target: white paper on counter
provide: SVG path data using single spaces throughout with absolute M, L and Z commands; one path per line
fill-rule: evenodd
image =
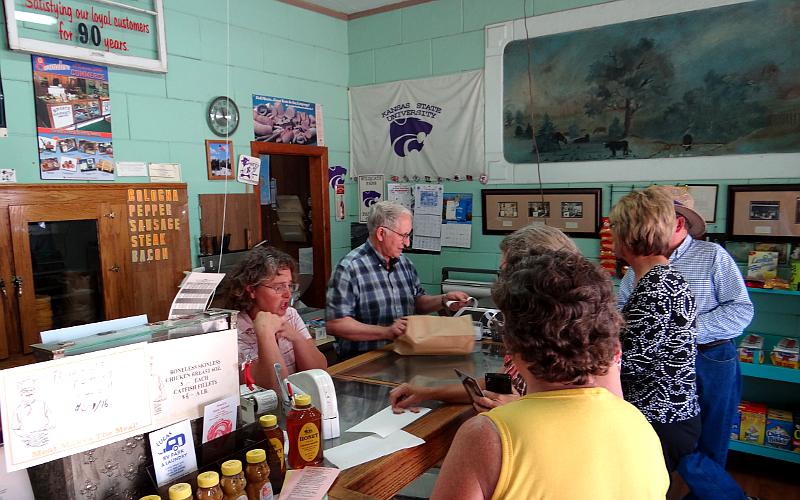
M 203 273 L 191 272 L 185 278 L 170 308 L 168 317 L 172 319 L 178 316 L 192 314 L 204 311 L 217 287 L 224 277 L 226 273 Z
M 149 437 L 157 483 L 159 487 L 173 480 L 197 469 L 197 464 L 191 427 L 189 420 L 185 420 L 150 433 Z
M 335 468 L 321 467 L 306 467 L 299 470 L 288 470 L 286 476 L 280 495 L 280 500 L 320 500 L 326 497 L 327 492 L 341 471 Z
M 236 429 L 237 415 L 237 411 L 239 403 L 239 396 L 235 395 L 204 406 L 204 412 L 202 438 L 202 444 L 228 434 Z
M 407 411 L 400 414 L 395 414 L 390 406 L 379 412 L 347 430 L 346 432 L 353 432 L 372 433 L 377 434 L 382 437 L 386 437 L 408 425 L 431 411 L 430 408 L 420 407 L 418 413 Z
M 399 430 L 385 438 L 375 435 L 352 441 L 324 451 L 325 458 L 338 467 L 343 470 L 395 452 L 403 449 L 412 448 L 425 443 L 424 440 L 405 431 Z
M 35 500 L 32 489 L 27 470 L 22 470 L 11 472 L 7 472 L 5 466 L 4 453 L 0 452 L 0 500 Z

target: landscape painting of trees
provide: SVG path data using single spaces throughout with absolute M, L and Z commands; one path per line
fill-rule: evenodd
M 503 56 L 503 147 L 505 159 L 511 163 L 530 163 L 539 160 L 548 162 L 788 152 L 800 152 L 800 2 L 789 0 L 761 0 L 509 42 Z

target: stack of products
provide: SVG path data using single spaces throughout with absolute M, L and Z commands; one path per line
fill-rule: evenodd
M 734 420 L 731 430 L 731 439 L 756 444 L 794 451 L 800 453 L 800 411 L 793 412 L 785 410 L 768 408 L 765 404 L 743 401 L 739 405 L 738 417 Z
M 778 366 L 796 369 L 800 368 L 800 343 L 798 339 L 785 337 L 780 340 L 772 350 L 770 358 L 773 365 Z
M 738 350 L 739 356 L 739 360 L 746 363 L 761 364 L 763 363 L 764 355 L 763 351 L 764 339 L 762 336 L 754 334 L 748 334 L 741 340 Z

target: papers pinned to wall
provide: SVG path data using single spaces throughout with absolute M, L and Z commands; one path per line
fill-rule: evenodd
M 441 231 L 442 246 L 446 246 L 466 248 L 471 248 L 472 220 L 472 203 L 473 195 L 470 193 L 444 193 L 443 197 L 444 201 L 444 214 Z
M 443 205 L 443 184 L 415 184 L 414 189 L 414 200 L 413 237 L 412 248 L 419 250 L 436 251 L 441 251 L 441 221 Z
M 358 200 L 359 204 L 359 222 L 367 222 L 371 205 L 384 200 L 384 175 L 363 175 L 358 177 L 358 182 L 359 196 Z

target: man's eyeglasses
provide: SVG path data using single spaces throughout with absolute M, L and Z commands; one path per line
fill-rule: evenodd
M 410 242 L 412 235 L 413 231 L 411 231 L 407 233 L 400 233 L 386 226 L 379 226 L 399 236 L 404 240 L 409 240 Z
M 275 285 L 271 285 L 263 283 L 256 285 L 259 287 L 265 287 L 270 289 L 277 294 L 282 295 L 288 291 L 295 294 L 299 289 L 299 283 L 288 282 L 290 283 L 283 283 Z

